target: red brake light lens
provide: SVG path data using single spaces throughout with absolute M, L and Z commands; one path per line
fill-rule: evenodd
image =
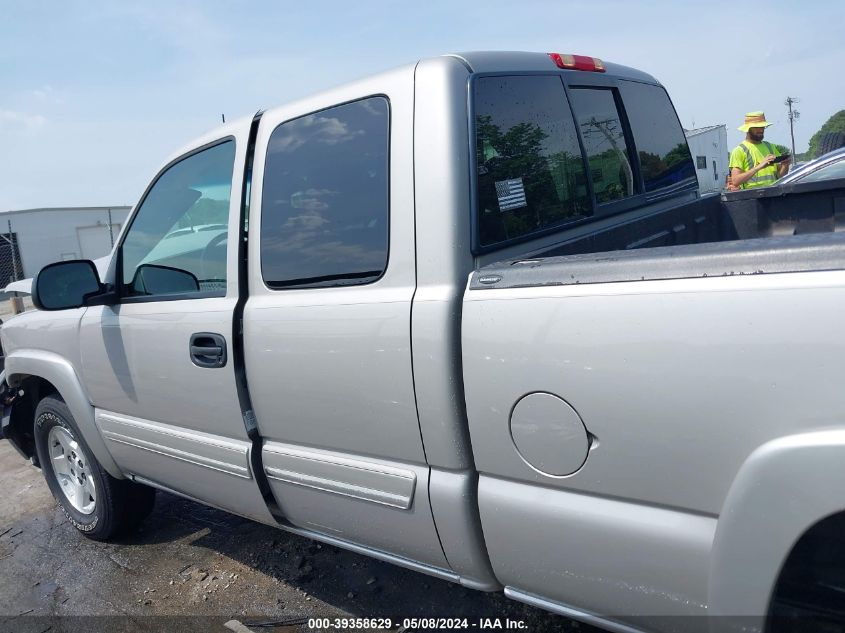
M 590 71 L 593 72 L 605 72 L 605 68 L 603 62 L 598 58 L 586 56 L 569 54 L 547 53 L 553 62 L 561 69 Z

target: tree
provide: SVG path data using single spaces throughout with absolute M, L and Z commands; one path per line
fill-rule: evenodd
M 823 153 L 821 149 L 822 140 L 826 134 L 839 132 L 840 133 L 845 133 L 845 110 L 840 110 L 828 119 L 824 124 L 811 138 L 809 144 L 809 149 L 808 154 L 812 157 L 817 157 Z
M 491 115 L 479 115 L 476 121 L 477 131 L 478 165 L 484 167 L 484 175 L 479 174 L 481 183 L 479 194 L 481 208 L 489 211 L 498 210 L 499 206 L 494 182 L 517 178 L 521 180 L 527 202 L 523 207 L 511 209 L 506 213 L 497 214 L 499 222 L 491 221 L 481 223 L 482 242 L 486 243 L 524 234 L 546 223 L 541 215 L 542 211 L 556 195 L 555 187 L 550 175 L 548 160 L 542 148 L 542 144 L 547 135 L 538 125 L 525 122 L 513 126 L 504 131 L 497 125 L 493 123 Z
M 667 168 L 671 168 L 683 163 L 691 163 L 692 159 L 688 145 L 685 141 L 677 145 L 671 150 L 666 155 L 664 158 Z

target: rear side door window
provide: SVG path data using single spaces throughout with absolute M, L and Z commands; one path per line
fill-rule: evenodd
M 519 238 L 591 216 L 592 208 L 579 142 L 561 79 L 557 76 L 485 76 L 474 81 L 473 98 L 477 176 L 476 187 L 478 206 L 476 218 L 479 246 L 484 247 Z
M 580 131 L 591 176 L 597 204 L 612 202 L 633 196 L 638 191 L 637 180 L 631 153 L 626 140 L 624 125 L 617 104 L 614 90 L 606 88 L 571 88 L 569 92 L 573 109 Z
M 378 96 L 338 106 L 283 123 L 274 130 L 269 141 L 263 181 L 261 224 L 261 265 L 263 278 L 268 287 L 275 289 L 354 285 L 373 282 L 383 274 L 388 259 L 389 105 L 386 98 Z
M 667 93 L 662 87 L 630 81 L 619 81 L 620 90 L 638 155 L 645 192 L 651 192 L 695 179 L 695 167 L 683 129 Z

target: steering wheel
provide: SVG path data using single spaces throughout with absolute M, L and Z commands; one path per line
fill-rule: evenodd
M 219 255 L 220 246 L 223 245 L 222 253 L 223 252 L 222 264 L 225 279 L 226 259 L 226 244 L 228 236 L 227 232 L 224 231 L 211 239 L 207 245 L 203 248 L 200 259 L 200 282 L 221 278 L 213 276 L 219 274 L 221 261 Z M 212 275 L 211 279 L 208 275 Z

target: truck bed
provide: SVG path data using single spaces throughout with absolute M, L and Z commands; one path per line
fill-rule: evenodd
M 483 267 L 473 275 L 470 288 L 475 289 L 577 284 L 844 269 L 845 260 L 845 180 L 833 180 L 707 196 L 693 202 L 607 227 L 600 231 L 562 242 L 530 257 L 506 260 Z
M 528 258 L 504 261 L 476 270 L 464 295 L 461 316 L 461 365 L 474 463 L 479 474 L 478 503 L 494 571 L 508 593 L 530 602 L 532 595 L 598 612 L 611 603 L 622 613 L 644 616 L 706 614 L 712 601 L 710 561 L 722 561 L 717 578 L 744 578 L 751 571 L 760 613 L 767 608 L 769 580 L 777 575 L 778 558 L 762 554 L 750 564 L 725 545 L 722 517 L 745 524 L 742 552 L 752 551 L 785 520 L 779 509 L 798 497 L 827 498 L 791 482 L 810 467 L 772 467 L 771 473 L 789 472 L 790 489 L 776 478 L 762 481 L 749 460 L 758 448 L 785 436 L 839 427 L 845 417 L 841 388 L 845 354 L 841 333 L 841 309 L 845 299 L 845 235 L 840 219 L 845 199 L 845 181 L 708 197 L 562 242 Z M 731 494 L 744 486 L 768 511 Z M 663 628 L 659 620 L 637 626 Z

